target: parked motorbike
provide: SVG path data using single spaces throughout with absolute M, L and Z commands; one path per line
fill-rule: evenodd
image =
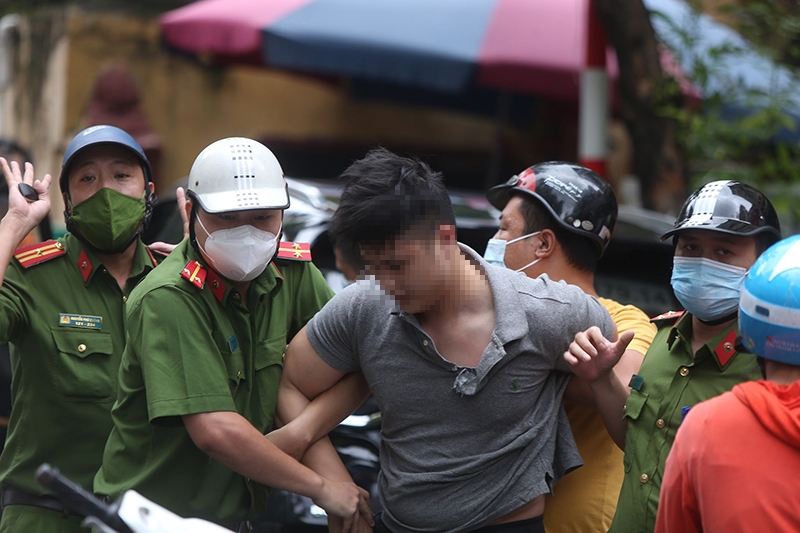
M 183 518 L 150 501 L 131 489 L 125 493 L 119 501 L 110 504 L 103 501 L 62 475 L 58 469 L 47 464 L 42 464 L 37 470 L 36 479 L 45 487 L 52 491 L 64 504 L 69 510 L 86 517 L 81 525 L 103 533 L 231 533 L 227 529 L 207 521 L 195 518 Z

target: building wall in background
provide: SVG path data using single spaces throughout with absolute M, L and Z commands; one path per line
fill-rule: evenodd
M 20 17 L 10 53 L 4 54 L 13 61 L 13 75 L 9 85 L 0 88 L 0 133 L 31 147 L 38 173 L 50 172 L 57 176 L 64 148 L 73 135 L 87 125 L 85 114 L 98 75 L 111 64 L 127 68 L 139 86 L 142 108 L 151 127 L 162 143 L 157 186 L 163 192 L 188 173 L 195 156 L 208 144 L 222 137 L 238 135 L 302 145 L 397 146 L 412 152 L 475 153 L 489 161 L 488 167 L 507 150 L 516 153 L 515 165 L 521 167 L 541 160 L 541 151 L 565 143 L 557 141 L 554 127 L 542 126 L 538 132 L 498 122 L 495 117 L 427 107 L 351 99 L 345 81 L 320 79 L 251 67 L 208 67 L 195 58 L 171 53 L 161 47 L 157 19 L 71 8 L 42 10 Z M 62 224 L 60 199 L 56 193 L 52 212 L 55 225 Z

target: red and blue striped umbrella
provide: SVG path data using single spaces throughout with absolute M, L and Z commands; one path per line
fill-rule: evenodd
M 162 35 L 168 46 L 224 62 L 246 63 L 319 75 L 347 76 L 359 79 L 402 84 L 455 93 L 474 86 L 568 98 L 577 98 L 579 73 L 586 67 L 590 0 L 202 0 L 165 14 L 161 20 Z

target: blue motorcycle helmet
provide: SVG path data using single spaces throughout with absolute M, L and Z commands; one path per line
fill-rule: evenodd
M 140 162 L 145 178 L 145 213 L 141 228 L 146 228 L 152 216 L 153 208 L 157 202 L 156 194 L 150 191 L 149 184 L 154 182 L 152 168 L 143 150 L 137 141 L 129 134 L 118 127 L 107 125 L 95 125 L 87 128 L 77 134 L 67 146 L 64 156 L 59 181 L 60 190 L 69 200 L 68 178 L 72 163 L 79 154 L 89 147 L 101 144 L 107 144 L 120 146 L 132 152 Z M 64 216 L 67 230 L 79 237 L 80 233 L 76 232 L 71 217 L 70 203 L 66 201 Z M 138 237 L 141 229 L 134 237 Z
M 748 351 L 763 358 L 790 365 L 800 366 L 800 234 L 778 242 L 761 255 L 753 266 L 745 279 L 741 293 L 739 311 L 739 330 L 742 344 Z

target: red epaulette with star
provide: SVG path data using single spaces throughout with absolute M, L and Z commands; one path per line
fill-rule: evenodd
M 667 312 L 652 318 L 650 318 L 650 321 L 655 323 L 656 322 L 676 321 L 686 313 L 685 309 L 680 311 L 669 311 Z
M 66 254 L 66 250 L 63 243 L 53 240 L 43 242 L 19 248 L 14 252 L 14 256 L 23 268 L 27 268 Z
M 310 244 L 306 243 L 298 243 L 285 241 L 280 243 L 277 258 L 280 259 L 296 261 L 311 261 L 312 259 L 310 247 Z
M 190 260 L 181 272 L 181 276 L 187 280 L 199 289 L 204 287 L 206 278 L 208 273 L 206 269 L 196 260 Z

